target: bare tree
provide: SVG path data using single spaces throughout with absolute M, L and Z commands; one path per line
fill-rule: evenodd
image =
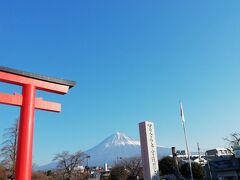
M 226 139 L 227 143 L 228 141 L 231 146 L 233 146 L 240 145 L 240 133 L 235 132 L 231 134 L 230 133 L 230 138 L 224 138 L 225 141 Z
M 62 169 L 63 171 L 63 175 L 64 179 L 66 177 L 67 180 L 71 180 L 73 173 L 77 166 L 81 165 L 85 160 L 87 156 L 84 152 L 80 151 L 77 152 L 73 154 L 71 154 L 67 151 L 65 151 L 61 153 L 56 155 L 53 159 L 53 161 L 57 161 L 58 163 L 58 168 Z
M 1 152 L 0 154 L 2 161 L 2 163 L 9 172 L 9 178 L 13 180 L 14 179 L 15 169 L 16 151 L 17 142 L 18 132 L 18 125 L 19 119 L 16 119 L 14 123 L 11 128 L 6 129 L 4 134 L 3 137 L 5 140 L 2 144 Z
M 121 158 L 121 161 L 113 168 L 113 172 L 111 172 L 111 176 L 121 175 L 121 177 L 125 177 L 126 179 L 138 179 L 136 178 L 142 177 L 141 159 L 140 157 L 134 157 L 125 159 Z M 125 176 L 126 176 L 128 177 L 126 178 Z

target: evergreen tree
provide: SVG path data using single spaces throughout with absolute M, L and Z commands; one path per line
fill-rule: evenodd
M 199 164 L 198 163 L 192 162 L 192 168 L 193 178 L 197 180 L 201 180 L 204 179 L 205 175 L 205 172 L 203 167 Z M 181 174 L 185 177 L 188 178 L 190 177 L 190 170 L 189 165 L 190 164 L 186 163 L 182 165 L 180 169 Z

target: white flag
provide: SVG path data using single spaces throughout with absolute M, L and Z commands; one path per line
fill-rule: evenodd
M 180 110 L 181 120 L 183 124 L 185 121 L 183 109 L 182 102 L 180 102 Z

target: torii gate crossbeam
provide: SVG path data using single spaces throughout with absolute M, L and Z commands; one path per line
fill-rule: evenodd
M 36 90 L 41 90 L 61 94 L 66 94 L 71 87 L 75 86 L 76 82 L 61 79 L 53 78 L 36 74 L 25 72 L 18 70 L 0 66 L 0 81 L 3 82 L 22 86 L 22 94 L 15 94 L 11 95 L 9 94 L 0 93 L 0 103 L 9 105 L 20 106 L 21 108 L 18 137 L 17 150 L 15 170 L 15 180 L 31 180 L 32 168 L 32 148 L 33 140 L 34 118 L 34 110 L 37 109 L 57 112 L 61 112 L 61 104 L 55 102 L 51 102 L 45 101 L 41 98 L 36 98 Z

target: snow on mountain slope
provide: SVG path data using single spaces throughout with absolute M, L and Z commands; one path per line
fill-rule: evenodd
M 118 161 L 122 158 L 127 158 L 139 156 L 141 155 L 140 142 L 129 137 L 123 133 L 118 132 L 110 136 L 94 147 L 92 149 L 85 151 L 86 154 L 90 156 L 90 158 L 88 162 L 89 166 L 102 166 L 106 163 L 112 165 Z M 159 147 L 159 145 L 157 149 L 158 151 L 158 158 L 172 154 L 171 153 L 171 149 L 169 148 Z M 46 165 L 35 168 L 38 170 L 44 170 L 55 169 L 57 164 L 56 162 L 53 162 Z
M 136 141 L 131 138 L 127 136 L 123 133 L 118 132 L 109 137 L 104 140 L 101 144 L 106 146 L 104 147 L 115 146 L 119 146 L 123 145 L 121 146 L 128 145 L 140 145 L 140 142 L 138 141 Z
M 127 136 L 123 133 L 121 133 L 117 132 L 104 140 L 104 141 L 99 144 L 86 152 L 86 154 L 90 155 L 91 157 L 89 160 L 89 165 L 93 166 L 102 165 L 105 163 L 112 164 L 116 163 L 120 158 L 127 158 L 141 155 L 140 142 L 133 139 Z M 169 148 L 158 147 L 158 156 L 159 158 L 163 156 L 165 156 L 171 154 L 171 152 Z

